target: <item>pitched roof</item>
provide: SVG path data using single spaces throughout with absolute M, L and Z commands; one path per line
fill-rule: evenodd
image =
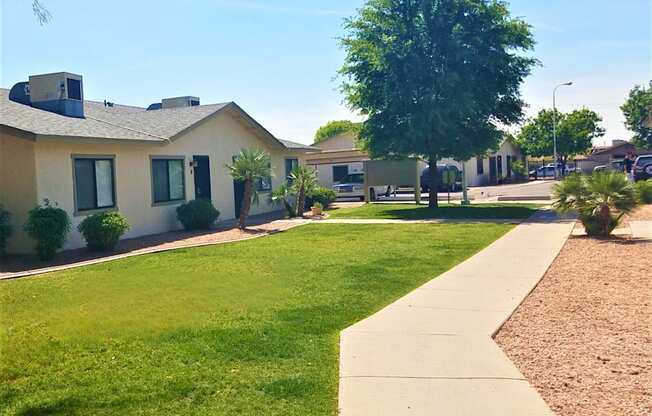
M 149 111 L 144 108 L 115 104 L 108 106 L 101 102 L 84 100 L 84 118 L 69 117 L 36 108 L 9 100 L 9 90 L 0 88 L 0 124 L 9 127 L 39 135 L 105 139 L 132 140 L 154 142 L 165 142 L 172 140 L 214 114 L 229 109 L 272 145 L 286 146 L 233 102 Z
M 282 144 L 288 148 L 292 149 L 301 150 L 319 150 L 318 148 L 308 145 L 306 145 L 288 140 L 280 139 L 279 140 Z
M 134 140 L 160 142 L 166 139 L 146 132 L 142 132 L 104 122 L 91 117 L 83 119 L 69 117 L 34 108 L 30 106 L 10 101 L 8 97 L 10 91 L 6 89 L 0 89 L 0 125 L 11 127 L 23 131 L 46 136 L 66 136 L 124 140 Z M 126 108 L 121 110 L 127 112 Z

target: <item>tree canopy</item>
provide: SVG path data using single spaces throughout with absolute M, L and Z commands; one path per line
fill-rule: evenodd
M 644 148 L 652 148 L 652 128 L 646 127 L 645 124 L 646 119 L 652 114 L 652 81 L 650 81 L 648 87 L 640 86 L 635 86 L 630 92 L 628 98 L 621 108 L 625 117 L 625 124 L 628 129 L 634 132 L 633 141 L 637 147 Z
M 315 144 L 325 139 L 344 133 L 351 133 L 357 136 L 361 127 L 361 123 L 357 123 L 347 120 L 337 120 L 333 121 L 330 121 L 324 125 L 319 128 L 316 133 L 314 138 Z
M 585 108 L 568 113 L 556 112 L 557 126 L 557 153 L 560 161 L 565 164 L 569 157 L 587 152 L 593 146 L 592 139 L 603 136 L 605 131 L 600 125 L 602 118 L 595 112 Z M 553 155 L 553 110 L 545 109 L 539 112 L 537 116 L 529 120 L 522 128 L 516 139 L 517 144 L 530 156 L 540 157 Z
M 520 19 L 512 18 L 505 3 L 491 0 L 367 0 L 357 16 L 345 22 L 346 34 L 341 41 L 347 56 L 340 72 L 344 79 L 342 88 L 349 106 L 367 117 L 358 136 L 372 156 L 423 156 L 434 164 L 438 158 L 449 157 L 464 161 L 496 145 L 502 136 L 496 124 L 509 124 L 521 120 L 523 104 L 518 87 L 537 61 L 520 53 L 530 50 L 534 44 L 529 25 Z M 429 202 L 434 205 L 432 194 Z

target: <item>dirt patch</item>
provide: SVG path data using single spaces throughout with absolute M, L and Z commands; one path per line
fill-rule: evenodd
M 298 221 L 288 221 L 279 220 L 248 226 L 246 230 L 236 228 L 225 228 L 203 231 L 176 231 L 130 239 L 121 240 L 114 251 L 108 252 L 91 252 L 86 249 L 65 250 L 59 253 L 53 261 L 46 262 L 40 261 L 31 255 L 8 256 L 0 260 L 0 278 L 18 272 L 60 266 L 129 253 L 141 253 L 201 245 L 215 244 L 232 241 L 241 240 L 284 230 L 297 225 Z
M 600 240 L 583 238 L 570 238 L 538 286 L 524 302 L 496 336 L 498 343 L 555 412 L 562 416 L 579 415 L 651 415 L 652 409 L 652 243 L 621 238 Z M 652 210 L 644 210 L 632 215 L 648 215 Z

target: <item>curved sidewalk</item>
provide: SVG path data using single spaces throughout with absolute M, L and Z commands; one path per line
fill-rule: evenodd
M 574 221 L 560 220 L 551 212 L 542 211 L 520 225 L 479 253 L 371 316 L 342 331 L 340 342 L 340 369 L 339 402 L 340 414 L 344 416 L 459 415 L 506 416 L 513 415 L 554 415 L 536 391 L 495 343 L 492 337 L 539 281 L 559 252 L 573 228 Z

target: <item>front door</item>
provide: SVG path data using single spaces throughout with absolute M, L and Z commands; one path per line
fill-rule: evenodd
M 193 156 L 194 174 L 195 199 L 206 199 L 211 200 L 211 188 L 210 175 L 209 156 Z
M 497 182 L 497 170 L 496 157 L 490 157 L 489 160 L 490 180 L 490 184 L 496 184 Z
M 234 199 L 235 213 L 235 217 L 238 218 L 240 214 L 241 204 L 242 206 L 242 200 L 244 193 L 244 181 L 239 181 L 233 180 L 234 188 Z

